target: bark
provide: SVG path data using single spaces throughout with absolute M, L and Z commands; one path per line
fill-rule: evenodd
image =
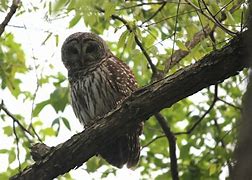
M 46 157 L 27 168 L 22 172 L 11 179 L 52 179 L 67 172 L 72 169 L 80 166 L 90 158 L 98 153 L 101 148 L 104 148 L 107 144 L 126 131 L 126 129 L 143 120 L 147 119 L 154 114 L 159 112 L 163 108 L 171 107 L 175 103 L 195 93 L 208 86 L 220 83 L 229 77 L 238 74 L 238 72 L 248 66 L 246 59 L 245 43 L 243 41 L 248 35 L 247 31 L 236 37 L 226 46 L 207 55 L 199 61 L 178 71 L 172 75 L 151 84 L 136 91 L 129 97 L 115 110 L 99 120 L 82 132 L 75 135 L 65 142 L 51 149 Z
M 238 179 L 243 179 L 245 180 L 252 179 L 252 158 L 251 154 L 252 150 L 252 138 L 251 134 L 252 126 L 252 75 L 252 54 L 251 50 L 252 36 L 252 4 L 250 1 L 249 7 L 248 26 L 248 35 L 246 38 L 246 49 L 248 53 L 247 54 L 246 58 L 250 65 L 250 72 L 248 80 L 247 89 L 247 90 L 243 97 L 243 108 L 241 119 L 241 125 L 239 129 L 238 140 L 235 151 L 234 155 L 236 155 L 234 157 L 236 161 L 233 172 L 231 175 L 231 179 L 235 180 Z

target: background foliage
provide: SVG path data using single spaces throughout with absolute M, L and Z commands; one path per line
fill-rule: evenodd
M 20 6 L 16 15 L 20 18 L 25 18 L 27 14 L 36 16 L 39 8 L 43 7 L 44 21 L 49 23 L 67 18 L 68 28 L 74 30 L 86 26 L 91 31 L 100 35 L 115 33 L 117 38 L 106 39 L 108 44 L 114 54 L 128 64 L 132 69 L 140 86 L 148 85 L 152 80 L 153 69 L 148 62 L 148 56 L 159 72 L 168 75 L 198 60 L 210 52 L 217 50 L 225 45 L 232 36 L 246 29 L 246 13 L 247 5 L 245 0 L 199 1 L 194 0 L 190 1 L 132 1 L 70 0 L 63 0 L 53 1 L 40 1 L 43 5 L 30 2 L 28 7 L 25 2 Z M 28 115 L 11 111 L 2 102 L 0 114 L 1 133 L 13 143 L 5 148 L 0 147 L 0 156 L 7 157 L 7 167 L 0 174 L 0 179 L 6 179 L 33 162 L 29 153 L 31 144 L 40 141 L 45 142 L 49 139 L 57 139 L 61 131 L 65 132 L 69 130 L 76 131 L 71 125 L 73 120 L 65 116 L 65 110 L 69 108 L 69 92 L 66 72 L 61 72 L 52 62 L 53 56 L 47 61 L 41 61 L 35 56 L 36 52 L 30 52 L 15 40 L 15 28 L 19 28 L 12 25 L 13 30 L 9 33 L 8 28 L 0 38 L 0 80 L 1 88 L 0 93 L 5 92 L 17 100 L 0 96 L 3 101 L 20 101 L 29 111 Z M 183 179 L 217 179 L 227 176 L 232 170 L 233 163 L 232 156 L 235 145 L 241 109 L 241 98 L 245 88 L 247 73 L 246 70 L 238 75 L 228 79 L 224 82 L 206 89 L 173 105 L 171 108 L 162 110 L 162 114 L 166 119 L 167 123 L 176 137 L 179 176 Z M 171 177 L 168 142 L 157 120 L 153 116 L 145 124 L 144 133 L 141 137 L 142 148 L 140 163 L 136 170 L 141 173 L 141 179 L 166 179 Z M 98 157 L 92 157 L 82 168 L 90 174 L 96 173 L 96 177 L 106 177 L 111 173 L 116 173 L 117 170 Z M 52 29 L 44 29 L 46 35 L 41 42 L 35 42 L 46 47 L 51 42 L 60 54 L 60 45 L 66 37 L 62 37 Z M 51 106 L 56 114 L 55 118 L 46 119 L 40 114 Z M 2 0 L 0 6 L 3 18 L 7 13 L 11 1 Z M 35 79 L 32 90 L 28 88 L 22 88 L 22 84 L 31 76 Z M 40 97 L 41 89 L 46 89 L 48 94 Z M 137 38 L 147 54 L 147 59 L 138 43 Z M 70 174 L 66 174 L 63 178 L 71 179 Z M 28 54 L 32 54 L 31 58 L 25 55 Z M 219 27 L 218 22 L 223 25 Z M 172 57 L 172 61 L 168 60 Z

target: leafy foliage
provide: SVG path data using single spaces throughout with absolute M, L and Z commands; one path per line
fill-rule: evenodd
M 44 1 L 43 7 L 46 12 L 45 21 L 51 18 L 60 19 L 66 16 L 72 17 L 67 23 L 69 30 L 83 23 L 93 32 L 102 35 L 114 33 L 115 35 L 108 44 L 112 52 L 128 64 L 132 69 L 140 86 L 144 86 L 151 82 L 152 76 L 152 70 L 146 56 L 137 42 L 136 37 L 158 70 L 163 72 L 167 75 L 171 74 L 187 65 L 199 60 L 207 54 L 224 46 L 232 36 L 229 31 L 235 32 L 242 31 L 241 24 L 246 25 L 242 20 L 246 10 L 246 2 L 241 0 L 203 1 L 192 0 L 190 5 L 184 1 L 178 2 L 154 1 L 120 1 L 109 0 L 105 1 L 97 0 L 59 0 L 55 2 L 49 1 Z M 165 109 L 161 112 L 176 138 L 177 154 L 180 179 L 217 179 L 229 174 L 233 166 L 232 155 L 235 145 L 241 109 L 241 97 L 244 91 L 244 86 L 248 71 L 244 70 L 242 73 L 223 82 L 218 85 L 218 95 L 212 86 Z M 15 98 L 25 97 L 24 106 L 32 102 L 31 117 L 25 118 L 18 114 L 14 115 L 32 135 L 27 135 L 17 123 L 9 124 L 11 118 L 0 110 L 1 115 L 2 131 L 5 137 L 12 140 L 13 144 L 8 148 L 0 149 L 0 155 L 8 155 L 8 166 L 4 172 L 0 173 L 0 179 L 6 179 L 18 172 L 18 160 L 23 168 L 32 162 L 29 152 L 30 143 L 37 141 L 39 136 L 42 141 L 58 136 L 61 130 L 62 122 L 68 130 L 73 130 L 70 119 L 63 115 L 69 104 L 69 90 L 67 86 L 66 75 L 61 73 L 58 69 L 51 64 L 37 64 L 35 71 L 41 70 L 41 76 L 37 76 L 37 86 L 38 90 L 50 85 L 48 98 L 41 98 L 35 101 L 38 92 L 24 91 L 20 86 L 24 81 L 19 74 L 27 75 L 35 70 L 27 67 L 26 49 L 22 49 L 21 45 L 14 40 L 15 32 L 11 33 L 5 32 L 0 41 L 0 82 L 2 91 L 7 89 Z M 142 179 L 171 179 L 170 156 L 167 139 L 156 118 L 152 117 L 145 124 L 144 133 L 141 137 L 143 146 L 141 158 L 138 169 L 141 173 Z M 102 179 L 112 173 L 116 174 L 116 170 L 99 157 L 93 157 L 82 167 L 90 174 L 100 171 Z M 40 43 L 45 47 L 54 36 L 54 43 L 57 47 L 62 38 L 55 32 L 47 32 L 47 36 Z M 41 115 L 48 107 L 52 107 L 57 115 L 49 121 L 49 126 L 44 125 L 45 120 Z M 26 13 L 36 14 L 38 7 L 34 4 L 32 9 L 26 9 L 24 4 L 20 9 L 20 16 Z M 5 13 L 8 8 L 6 0 L 1 0 L 0 10 Z M 43 75 L 41 66 L 47 66 L 51 71 Z M 201 121 L 194 129 L 190 131 L 197 121 Z M 216 21 L 220 22 L 225 28 L 219 27 Z M 207 114 L 203 116 L 212 104 L 213 106 Z M 18 154 L 17 142 L 22 153 Z M 202 30 L 203 36 L 197 36 Z M 70 174 L 64 177 L 70 179 Z M 176 58 L 180 59 L 175 63 Z M 224 169 L 229 169 L 227 173 Z

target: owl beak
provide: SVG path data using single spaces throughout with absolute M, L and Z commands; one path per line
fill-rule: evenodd
M 85 64 L 86 58 L 87 60 L 87 55 L 86 51 L 87 47 L 85 44 L 83 47 L 82 45 L 81 52 L 81 61 L 82 65 Z

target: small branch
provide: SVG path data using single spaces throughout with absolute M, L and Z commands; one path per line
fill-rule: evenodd
M 11 19 L 12 17 L 15 13 L 17 8 L 18 8 L 20 1 L 21 0 L 13 0 L 12 4 L 10 8 L 10 10 L 3 21 L 0 25 L 0 38 L 3 33 L 5 29 L 5 28 Z
M 177 64 L 185 57 L 189 54 L 191 49 L 192 49 L 199 43 L 209 35 L 216 27 L 215 25 L 212 29 L 211 29 L 209 25 L 207 25 L 203 27 L 201 31 L 197 32 L 194 36 L 191 41 L 187 41 L 185 44 L 185 45 L 188 49 L 188 51 L 183 50 L 179 49 L 177 50 L 173 53 L 173 57 L 170 56 L 166 61 L 165 66 L 164 74 L 166 74 L 170 68 L 171 68 Z M 232 14 L 240 7 L 241 3 L 240 1 L 238 2 L 228 11 Z M 219 21 L 221 22 L 225 20 L 227 18 L 226 16 L 222 16 Z M 170 61 L 171 63 L 169 68 L 169 65 Z M 171 58 L 172 58 L 172 62 L 171 62 Z
M 210 11 L 210 15 L 206 14 L 202 9 L 198 7 L 189 0 L 185 0 L 188 4 L 203 15 L 214 23 L 219 27 L 225 32 L 229 34 L 231 36 L 237 35 L 237 33 L 231 31 L 222 25 L 214 16 L 214 14 L 213 16 L 211 12 Z M 205 5 L 207 4 L 204 4 L 206 9 L 209 8 Z M 205 2 L 202 0 L 203 4 Z
M 229 174 L 230 176 L 232 174 L 232 170 L 233 168 L 231 163 L 229 159 L 226 160 L 228 166 Z M 214 119 L 214 124 L 219 134 L 220 134 L 222 130 L 221 129 L 216 119 Z M 222 147 L 224 148 L 222 149 L 226 149 L 226 145 L 224 141 L 224 138 L 222 138 L 218 141 L 220 142 Z
M 0 105 L 0 111 L 3 110 L 11 119 L 12 117 L 13 122 L 17 123 L 21 129 L 24 133 L 24 134 L 28 140 L 30 142 L 31 142 L 30 138 L 26 135 L 26 133 L 33 137 L 33 134 L 25 128 L 15 116 L 11 113 L 9 111 L 4 105 L 3 99 Z
M 171 171 L 172 179 L 174 180 L 178 180 L 179 178 L 178 173 L 178 169 L 176 153 L 176 139 L 174 135 L 171 131 L 169 127 L 166 123 L 165 119 L 160 113 L 156 113 L 155 116 L 164 132 L 168 140 L 169 146 L 170 159 Z
M 198 119 L 189 130 L 184 132 L 179 132 L 173 134 L 175 135 L 190 134 L 191 134 L 191 133 L 200 123 L 205 117 L 206 115 L 210 113 L 210 112 L 213 108 L 218 98 L 218 85 L 215 85 L 215 95 L 212 103 L 208 109 L 201 117 L 201 118 Z
M 182 16 L 193 12 L 197 12 L 197 10 L 192 10 L 190 11 L 186 11 L 182 13 L 180 13 L 176 15 L 167 17 L 155 22 L 149 24 L 143 25 L 145 26 L 139 25 L 139 27 L 147 27 L 158 24 L 169 19 L 176 18 L 178 16 Z M 182 4 L 184 3 L 179 3 Z
M 222 102 L 232 107 L 241 111 L 242 111 L 242 108 L 233 104 L 226 101 L 218 97 L 218 99 L 217 100 Z
M 139 47 L 143 53 L 147 60 L 152 70 L 152 77 L 156 77 L 158 73 L 157 70 L 156 66 L 153 64 L 151 59 L 147 52 L 140 41 L 136 35 L 135 33 L 135 39 L 136 43 Z
M 159 5 L 165 3 L 167 3 L 167 1 L 162 1 L 160 2 L 159 0 L 158 2 L 154 2 L 142 3 L 130 6 L 127 7 L 127 6 L 121 8 L 115 9 L 119 11 L 120 10 L 130 9 L 133 8 L 146 5 Z M 175 3 L 174 1 L 173 3 Z
M 19 139 L 17 134 L 15 125 L 15 121 L 13 121 L 13 132 L 15 136 L 16 141 L 16 145 L 17 155 L 16 154 L 18 161 L 18 163 L 19 167 L 18 168 L 20 174 L 21 171 L 21 167 L 20 154 L 19 143 Z
M 34 55 L 34 49 L 32 48 L 33 63 L 35 71 L 36 81 L 36 88 L 33 95 L 32 102 L 31 110 L 30 119 L 30 123 L 28 129 L 30 129 L 31 127 L 31 129 L 34 133 L 34 134 L 41 143 L 42 141 L 42 140 L 38 134 L 35 130 L 35 128 L 33 126 L 33 114 L 35 103 L 35 102 L 39 88 L 40 87 L 38 74 L 37 72 L 38 68 L 37 70 L 37 65 L 35 59 L 36 59 Z M 42 72 L 41 70 L 41 75 L 39 76 L 42 76 Z
M 233 1 L 234 3 L 234 0 L 230 0 L 227 4 L 222 7 L 219 11 L 215 13 L 214 17 L 216 17 L 221 11 L 222 13 L 222 10 L 226 9 L 228 5 L 232 3 Z
M 174 33 L 173 40 L 172 51 L 170 60 L 167 64 L 167 66 L 165 66 L 165 70 L 168 72 L 170 68 L 171 64 L 173 60 L 174 49 L 175 45 L 176 37 L 177 27 L 178 21 L 178 17 L 180 4 L 180 0 L 179 1 L 179 2 L 177 6 L 176 17 L 175 22 Z
M 148 18 L 147 20 L 143 21 L 141 25 L 139 26 L 141 26 L 155 17 L 158 13 L 162 11 L 162 10 L 165 6 L 167 2 L 163 2 L 162 4 L 153 15 Z
M 141 149 L 142 149 L 149 146 L 151 144 L 157 140 L 161 138 L 166 137 L 166 135 L 161 135 L 159 136 L 158 136 L 154 138 L 144 145 L 143 145 Z

